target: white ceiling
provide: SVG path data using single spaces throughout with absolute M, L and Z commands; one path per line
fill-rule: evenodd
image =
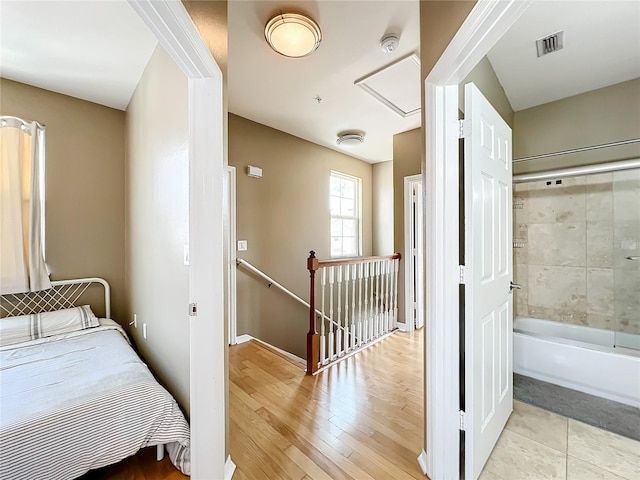
M 403 118 L 354 83 L 419 49 L 419 5 L 417 0 L 280 2 L 230 0 L 228 22 L 229 37 L 228 88 L 230 112 L 373 163 L 391 159 L 393 134 L 419 127 L 420 114 Z M 125 1 L 14 1 L 0 0 L 0 73 L 3 77 L 120 109 L 125 109 L 157 42 Z M 640 1 L 585 1 L 541 0 L 532 5 L 514 27 L 493 49 L 489 58 L 513 107 L 516 111 L 640 76 Z M 292 4 L 313 17 L 322 28 L 323 40 L 318 50 L 308 57 L 296 59 L 282 57 L 271 51 L 264 39 L 263 28 L 271 15 Z M 541 58 L 536 57 L 535 40 L 559 30 L 565 30 L 565 49 Z M 365 143 L 351 149 L 336 146 L 336 134 L 353 130 L 365 133 Z M 400 33 L 399 49 L 386 55 L 379 47 L 379 40 L 388 30 Z M 396 93 L 403 98 L 402 89 L 419 89 L 419 77 L 414 77 Z
M 0 5 L 0 73 L 2 77 L 122 110 L 126 108 L 157 42 L 155 38 L 127 3 L 122 1 L 11 1 L 1 0 Z
M 420 114 L 403 117 L 353 83 L 419 49 L 419 4 L 418 0 L 408 1 L 385 0 L 381 1 L 336 1 L 294 2 L 300 11 L 309 15 L 320 25 L 323 37 L 319 48 L 308 57 L 293 59 L 281 56 L 271 50 L 264 38 L 264 27 L 271 16 L 292 3 L 276 1 L 230 1 L 228 5 L 229 55 L 228 68 L 228 104 L 231 112 L 313 142 L 373 163 L 393 159 L 393 134 L 420 127 Z M 335 142 L 339 133 L 353 130 L 366 134 L 364 143 L 355 147 L 338 147 Z M 384 53 L 379 46 L 380 38 L 390 30 L 400 34 L 399 48 L 391 53 Z M 415 81 L 410 82 L 409 87 L 420 93 L 419 70 L 416 69 Z M 313 98 L 317 96 L 323 100 L 319 103 Z
M 514 111 L 521 110 L 636 78 L 640 76 L 640 2 L 635 0 L 617 1 L 579 1 L 535 1 L 510 30 L 493 48 L 488 57 L 502 85 Z M 556 33 L 564 30 L 564 49 L 538 58 L 535 43 L 537 39 Z

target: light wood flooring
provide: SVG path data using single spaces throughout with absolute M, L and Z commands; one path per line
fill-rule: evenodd
M 315 479 L 320 480 L 424 479 L 416 460 L 423 447 L 423 363 L 422 332 L 415 334 L 397 333 L 316 376 L 305 376 L 303 366 L 253 341 L 230 348 L 230 430 L 231 456 L 237 467 L 234 480 L 278 479 L 289 480 Z
M 422 332 L 414 334 L 397 333 L 314 377 L 305 376 L 304 366 L 255 341 L 251 341 L 230 347 L 230 442 L 231 456 L 237 467 L 233 480 L 333 480 L 424 479 L 416 460 L 423 446 L 422 435 L 423 423 Z M 167 456 L 162 462 L 155 462 L 155 448 L 147 448 L 120 463 L 87 473 L 81 480 L 178 480 L 187 479 L 171 465 Z

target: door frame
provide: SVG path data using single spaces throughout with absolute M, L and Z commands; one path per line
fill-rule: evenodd
M 229 345 L 237 345 L 237 273 L 236 260 L 237 256 L 236 233 L 236 168 L 233 166 L 225 166 L 225 193 L 224 197 L 225 205 L 224 209 L 225 225 L 225 257 L 227 273 L 227 289 L 228 341 Z
M 423 471 L 429 478 L 460 479 L 460 437 L 461 417 L 460 412 L 459 283 L 459 149 L 458 92 L 460 83 L 508 30 L 534 0 L 512 0 L 506 1 L 478 0 L 474 7 L 425 80 L 423 102 L 425 117 L 425 159 L 422 168 L 425 193 L 423 197 L 425 217 L 425 311 L 426 315 L 425 332 L 425 448 L 417 459 Z
M 418 220 L 418 224 L 414 227 L 412 210 L 413 204 L 413 185 L 417 183 L 421 185 L 422 189 L 422 195 L 420 201 L 424 195 L 423 179 L 421 174 L 404 177 L 404 216 L 405 234 L 405 243 L 404 247 L 405 267 L 405 314 L 404 323 L 398 323 L 398 327 L 403 331 L 412 332 L 415 330 L 414 321 L 408 321 L 409 312 L 413 311 L 412 302 L 413 280 L 418 277 L 415 275 L 413 265 L 412 241 L 414 233 L 414 228 L 419 229 L 423 228 L 419 240 L 418 249 L 423 249 L 418 256 L 418 261 L 422 260 L 422 273 L 424 273 L 424 242 L 420 242 L 423 232 L 424 213 L 419 211 L 423 216 Z M 424 317 L 424 285 L 421 285 L 422 289 L 418 293 L 421 297 L 417 307 L 418 315 Z
M 191 316 L 185 304 L 185 317 L 176 321 L 189 322 L 190 336 L 190 391 L 191 477 L 196 479 L 209 478 L 231 479 L 235 466 L 227 452 L 225 427 L 227 416 L 225 397 L 226 385 L 225 351 L 227 342 L 224 318 L 224 269 L 223 195 L 224 159 L 223 75 L 181 1 L 167 0 L 128 0 L 129 4 L 156 37 L 188 79 L 189 97 L 189 248 L 190 258 L 189 281 L 189 302 L 197 305 L 197 315 Z

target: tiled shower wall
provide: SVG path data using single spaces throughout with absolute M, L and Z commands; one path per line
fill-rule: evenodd
M 514 277 L 523 288 L 516 292 L 516 315 L 532 317 L 631 333 L 640 334 L 640 262 L 627 260 L 627 256 L 640 255 L 640 170 L 635 170 L 564 179 L 558 185 L 555 180 L 548 186 L 546 181 L 514 185 Z

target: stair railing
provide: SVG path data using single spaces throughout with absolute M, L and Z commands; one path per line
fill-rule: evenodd
M 319 260 L 315 256 L 315 252 L 311 251 L 307 261 L 307 267 L 310 273 L 309 331 L 307 335 L 307 374 L 315 374 L 320 370 L 374 343 L 397 328 L 397 289 L 399 262 L 401 257 L 399 253 L 387 256 L 363 257 L 344 259 Z M 316 303 L 316 279 L 319 280 L 320 301 Z

